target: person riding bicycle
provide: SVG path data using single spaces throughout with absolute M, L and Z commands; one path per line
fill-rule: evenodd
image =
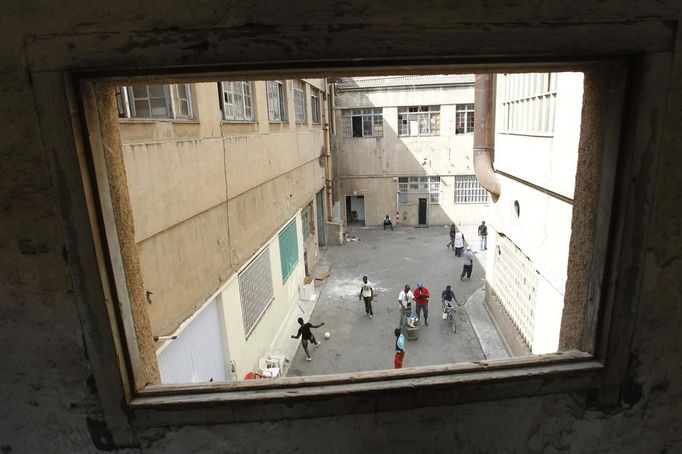
M 455 304 L 458 304 L 455 294 L 450 285 L 447 285 L 445 290 L 443 290 L 441 296 L 441 300 L 443 304 L 444 312 L 449 312 L 452 310 L 456 310 Z

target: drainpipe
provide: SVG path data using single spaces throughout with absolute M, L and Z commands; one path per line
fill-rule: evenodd
M 330 128 L 328 114 L 329 105 L 328 96 L 329 85 L 328 85 L 326 77 L 324 80 L 322 93 L 321 93 L 323 102 L 321 116 L 323 126 L 324 146 L 325 168 L 325 181 L 327 213 L 327 220 L 331 222 L 332 218 L 333 203 L 332 190 L 333 177 L 332 174 L 332 166 L 330 148 Z
M 501 191 L 500 182 L 493 168 L 493 130 L 492 113 L 493 109 L 492 102 L 492 88 L 493 74 L 476 74 L 475 79 L 474 143 L 473 148 L 474 170 L 478 181 L 492 196 L 493 202 L 496 202 L 500 195 Z

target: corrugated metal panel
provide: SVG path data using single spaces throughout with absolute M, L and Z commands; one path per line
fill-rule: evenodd
M 158 363 L 162 383 L 168 384 L 194 383 L 227 380 L 222 341 L 217 305 L 215 299 L 207 305 L 178 335 L 158 356 Z

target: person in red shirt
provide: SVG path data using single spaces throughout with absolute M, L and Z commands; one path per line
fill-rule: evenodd
M 423 310 L 423 314 L 425 325 L 428 326 L 428 299 L 430 296 L 429 291 L 421 282 L 417 282 L 417 287 L 413 292 L 416 304 L 416 314 L 418 318 Z

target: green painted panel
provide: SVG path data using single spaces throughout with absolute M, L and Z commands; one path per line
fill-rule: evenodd
M 298 262 L 299 258 L 297 237 L 296 224 L 296 220 L 294 219 L 279 233 L 279 241 L 280 257 L 282 276 L 282 281 L 284 283 Z

